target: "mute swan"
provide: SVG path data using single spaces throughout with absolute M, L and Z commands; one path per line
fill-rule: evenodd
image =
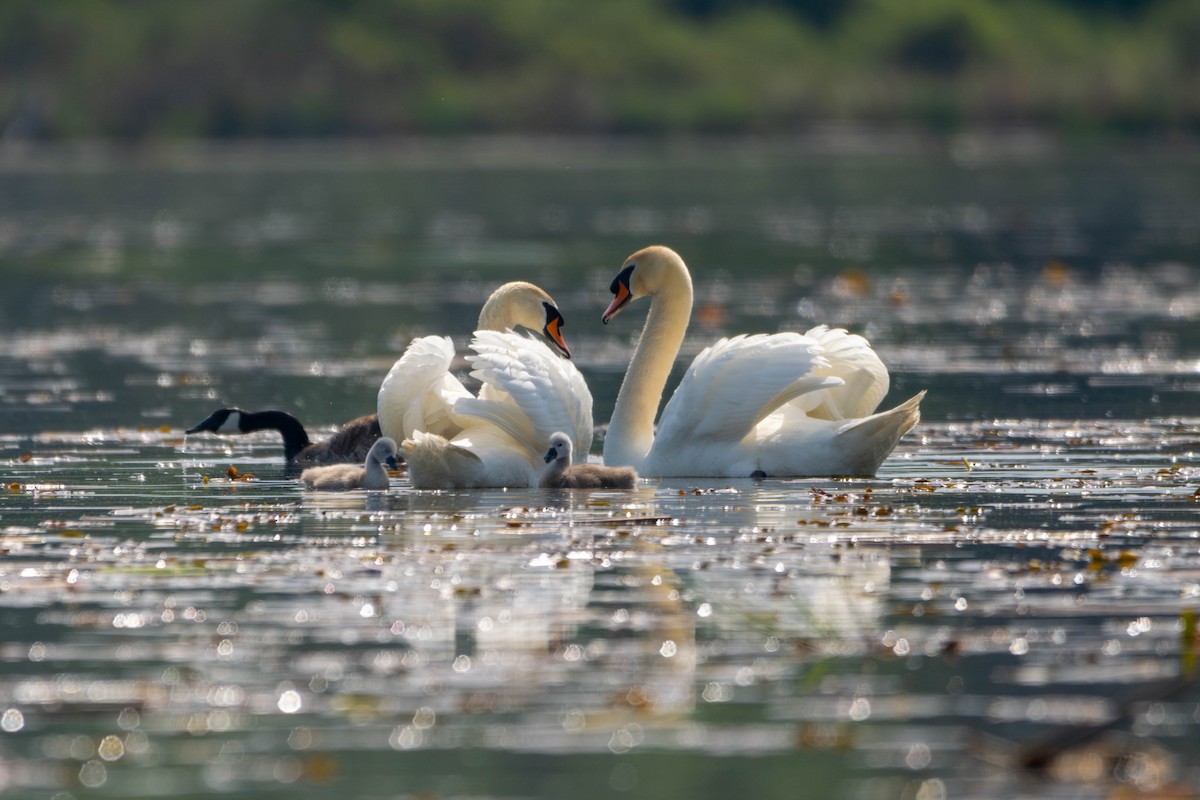
M 304 427 L 296 417 L 283 411 L 273 410 L 250 412 L 234 407 L 217 409 L 204 420 L 185 431 L 187 435 L 203 432 L 222 434 L 244 434 L 262 430 L 276 430 L 282 436 L 287 467 L 344 463 L 361 464 L 373 443 L 381 436 L 378 418 L 374 414 L 357 418 L 346 423 L 326 441 L 311 442 Z
M 720 340 L 697 355 L 664 409 L 655 432 L 654 419 L 669 374 L 687 329 L 693 298 L 691 277 L 682 259 L 668 247 L 652 246 L 632 254 L 611 284 L 614 299 L 601 318 L 606 324 L 634 299 L 649 295 L 651 308 L 618 395 L 604 444 L 605 464 L 634 466 L 643 476 L 697 477 L 865 476 L 872 476 L 903 434 L 917 425 L 922 392 L 887 412 L 871 413 L 888 391 L 888 372 L 864 338 L 820 325 L 804 334 L 794 332 L 737 336 Z
M 550 296 L 530 283 L 516 283 L 504 285 L 489 298 L 483 309 L 467 360 L 481 385 L 478 396 L 473 395 L 450 370 L 456 352 L 449 337 L 425 336 L 413 340 L 382 382 L 377 400 L 381 432 L 399 441 L 409 463 L 409 476 L 415 488 L 535 487 L 538 479 L 537 464 L 549 435 L 556 430 L 568 430 L 585 453 L 592 441 L 591 395 L 580 372 L 568 359 L 571 354 L 561 334 L 562 317 Z M 543 341 L 511 331 L 518 326 L 542 331 L 558 351 L 553 351 Z
M 311 467 L 303 471 L 300 476 L 300 481 L 308 488 L 327 491 L 343 491 L 360 488 L 370 490 L 385 490 L 389 488 L 389 476 L 384 468 L 385 464 L 395 470 L 397 447 L 395 441 L 386 437 L 377 440 L 371 447 L 362 466 L 345 464 Z
M 639 477 L 634 469 L 627 467 L 610 467 L 586 463 L 572 466 L 572 445 L 570 437 L 562 432 L 556 432 L 550 438 L 549 449 L 543 459 L 550 465 L 542 474 L 539 484 L 540 488 L 601 488 L 624 489 L 635 488 Z

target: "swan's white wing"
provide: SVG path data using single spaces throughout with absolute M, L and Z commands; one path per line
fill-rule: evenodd
M 577 452 L 585 454 L 590 450 L 592 439 L 592 397 L 584 379 L 573 363 L 561 357 L 540 341 L 511 332 L 477 331 L 470 345 L 475 354 L 467 357 L 473 368 L 472 375 L 483 383 L 479 398 L 465 397 L 456 403 L 454 412 L 462 418 L 469 417 L 496 425 L 528 450 L 532 459 L 544 453 L 550 437 L 556 430 L 570 434 Z
M 889 375 L 887 369 L 865 338 L 840 329 L 833 329 L 822 325 L 810 329 L 805 335 L 821 345 L 828 366 L 816 368 L 815 374 L 840 378 L 845 382 L 841 386 L 807 395 L 795 402 L 807 414 L 814 418 L 833 420 L 862 418 L 872 414 L 889 390 Z
M 718 341 L 697 356 L 662 413 L 654 446 L 654 452 L 682 451 L 697 442 L 736 444 L 746 437 L 761 420 L 781 405 L 800 395 L 841 384 L 837 377 L 819 375 L 816 371 L 829 366 L 817 341 L 798 333 L 789 332 L 776 334 L 742 335 Z
M 401 442 L 419 430 L 449 438 L 461 431 L 461 424 L 453 417 L 453 406 L 460 398 L 470 396 L 469 392 L 449 370 L 456 353 L 452 341 L 444 336 L 424 336 L 413 340 L 382 381 L 377 398 L 377 410 L 382 434 Z

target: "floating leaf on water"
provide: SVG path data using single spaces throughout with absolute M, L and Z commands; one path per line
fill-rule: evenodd
M 238 480 L 238 471 L 235 466 L 231 465 L 226 471 L 227 477 L 232 480 Z
M 1127 569 L 1136 565 L 1139 559 L 1138 556 L 1127 550 L 1120 553 L 1115 559 L 1115 563 L 1122 569 Z
M 8 491 L 11 493 L 16 494 L 21 492 L 21 485 L 17 482 L 13 482 L 7 485 Z
M 305 758 L 302 764 L 302 771 L 304 778 L 313 783 L 327 783 L 337 778 L 339 773 L 339 762 L 334 756 L 322 754 Z
M 28 462 L 32 459 L 32 455 L 28 453 L 24 453 L 19 456 L 19 461 L 23 462 Z

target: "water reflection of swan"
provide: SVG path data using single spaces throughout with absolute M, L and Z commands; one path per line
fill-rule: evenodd
M 654 245 L 631 255 L 611 285 L 615 296 L 602 318 L 606 324 L 634 298 L 650 296 L 651 310 L 620 390 L 604 445 L 605 464 L 634 466 L 643 476 L 750 477 L 758 472 L 769 476 L 872 475 L 900 438 L 918 422 L 921 393 L 890 411 L 871 414 L 887 392 L 889 382 L 887 370 L 864 338 L 821 326 L 803 334 L 792 332 L 721 339 L 698 355 L 663 411 L 655 433 L 654 421 L 663 390 L 683 339 L 692 308 L 692 282 L 684 261 L 671 249 Z

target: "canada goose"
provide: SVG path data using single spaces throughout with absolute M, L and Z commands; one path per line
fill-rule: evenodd
M 371 447 L 362 466 L 344 464 L 310 467 L 301 472 L 300 480 L 307 488 L 326 491 L 345 491 L 354 489 L 381 490 L 389 489 L 389 477 L 383 465 L 396 469 L 395 457 L 397 450 L 395 440 L 384 437 L 377 440 Z
M 381 435 L 378 419 L 374 414 L 356 418 L 346 423 L 328 439 L 320 442 L 311 442 L 304 427 L 297 418 L 283 411 L 273 410 L 250 412 L 235 407 L 218 409 L 201 422 L 186 430 L 187 435 L 203 432 L 222 434 L 244 434 L 262 430 L 277 430 L 283 439 L 286 461 L 289 468 L 330 464 L 361 464 L 372 446 Z
M 543 458 L 549 465 L 542 474 L 539 482 L 540 488 L 599 488 L 622 489 L 634 488 L 638 481 L 637 471 L 628 467 L 609 467 L 593 464 L 572 465 L 572 445 L 570 437 L 561 432 L 556 432 L 550 437 L 549 450 Z
M 604 443 L 604 460 L 607 465 L 635 467 L 644 476 L 666 477 L 837 476 L 872 476 L 901 437 L 918 423 L 922 392 L 889 411 L 872 413 L 888 391 L 889 372 L 864 338 L 820 325 L 803 334 L 794 332 L 724 338 L 698 354 L 654 425 L 662 393 L 684 337 L 692 307 L 692 280 L 684 262 L 672 249 L 652 245 L 629 256 L 610 287 L 615 297 L 601 317 L 606 324 L 634 298 L 651 297 L 650 311 L 620 389 Z
M 414 339 L 383 380 L 378 395 L 378 409 L 382 433 L 400 441 L 408 464 L 409 477 L 414 488 L 537 487 L 540 471 L 539 461 L 548 436 L 555 431 L 569 431 L 581 451 L 586 452 L 592 441 L 592 399 L 585 380 L 569 358 L 570 352 L 561 334 L 563 319 L 549 294 L 531 284 L 517 281 L 498 288 L 483 306 L 467 360 L 481 385 L 477 395 L 467 389 L 452 370 L 456 350 L 449 336 L 425 336 Z M 515 333 L 516 328 L 540 329 L 554 349 L 541 338 Z

